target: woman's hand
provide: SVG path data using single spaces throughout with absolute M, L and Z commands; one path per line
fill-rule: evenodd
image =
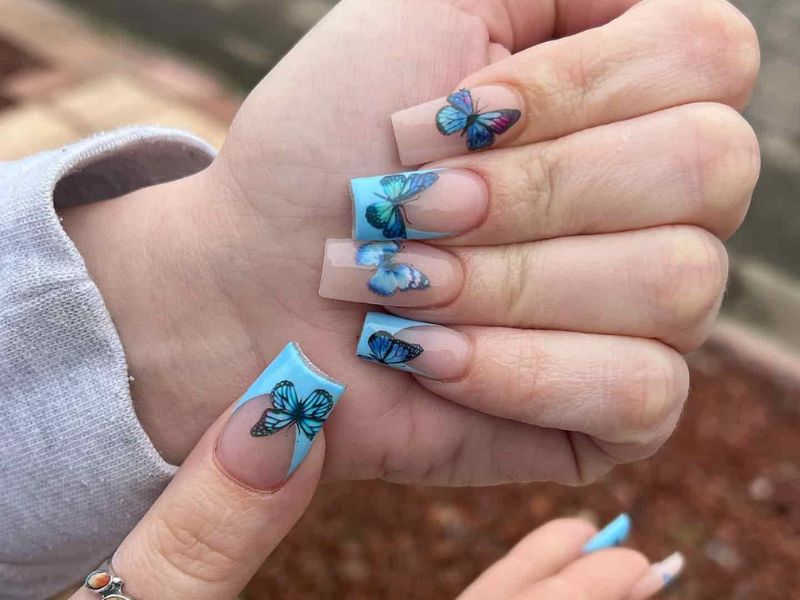
M 292 438 L 252 438 L 247 432 L 264 403 L 255 402 L 252 410 L 227 411 L 202 438 L 164 493 L 118 548 L 112 561 L 112 572 L 102 569 L 89 575 L 85 586 L 71 596 L 70 600 L 97 600 L 97 595 L 85 587 L 89 584 L 96 590 L 109 584 L 111 573 L 123 581 L 121 592 L 136 600 L 160 598 L 190 598 L 194 600 L 234 600 L 306 509 L 319 481 L 325 450 L 324 436 L 318 434 L 300 467 L 277 488 L 266 473 L 285 473 Z M 596 600 L 643 600 L 653 595 L 682 571 L 683 559 L 678 553 L 652 566 L 642 554 L 629 549 L 613 548 L 626 538 L 630 520 L 623 514 L 598 533 L 592 525 L 579 519 L 555 519 L 531 533 L 460 595 L 458 600 L 574 600 L 581 597 Z
M 751 129 L 737 113 L 750 94 L 758 67 L 757 41 L 751 25 L 726 1 L 650 0 L 629 8 L 633 1 L 345 0 L 317 25 L 256 88 L 240 111 L 218 160 L 200 175 L 69 212 L 65 224 L 83 252 L 114 317 L 128 355 L 137 411 L 152 440 L 170 461 L 179 461 L 222 408 L 217 399 L 238 395 L 266 357 L 294 338 L 314 353 L 322 367 L 349 381 L 349 390 L 329 425 L 325 477 L 339 479 L 380 477 L 401 482 L 463 485 L 547 479 L 577 484 L 593 480 L 617 463 L 650 456 L 673 431 L 688 390 L 687 368 L 680 354 L 697 347 L 706 337 L 726 286 L 727 258 L 722 242 L 743 219 L 758 172 L 758 148 Z M 357 360 L 353 352 L 367 306 L 321 298 L 318 293 L 325 239 L 350 237 L 352 218 L 348 179 L 402 170 L 389 115 L 464 86 L 490 91 L 500 85 L 517 99 L 522 118 L 490 150 L 433 164 L 468 169 L 481 176 L 488 191 L 485 213 L 467 233 L 423 247 L 447 258 L 454 274 L 436 305 L 405 305 L 403 316 L 444 324 L 466 335 L 471 349 L 446 381 L 410 376 Z M 406 135 L 426 108 L 394 119 L 402 156 L 453 156 L 426 138 Z
M 654 595 L 681 573 L 685 562 L 681 554 L 675 553 L 652 566 L 644 555 L 631 549 L 614 548 L 626 534 L 627 523 L 619 536 L 621 526 L 624 522 L 619 518 L 598 534 L 588 522 L 573 518 L 552 520 L 532 532 L 514 547 L 509 553 L 488 569 L 466 590 L 459 596 L 458 600 L 643 600 Z
M 124 581 L 122 593 L 136 600 L 166 599 L 231 600 L 236 598 L 264 561 L 304 513 L 318 485 L 325 454 L 325 440 L 321 432 L 316 435 L 298 468 L 287 478 L 295 436 L 303 435 L 293 425 L 269 436 L 256 437 L 249 433 L 268 403 L 262 389 L 251 401 L 228 410 L 210 427 L 161 496 L 124 540 L 112 559 L 112 573 Z M 87 578 L 86 585 L 97 591 L 110 582 L 108 575 L 97 573 Z M 97 594 L 84 587 L 71 596 L 70 600 L 98 600 Z M 308 385 L 308 378 L 295 368 L 294 374 Z

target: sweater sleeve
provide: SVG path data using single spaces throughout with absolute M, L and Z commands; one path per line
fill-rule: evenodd
M 102 134 L 66 147 L 0 165 L 0 600 L 43 599 L 76 581 L 110 554 L 159 495 L 175 470 L 158 455 L 137 419 L 132 403 L 123 348 L 107 308 L 80 255 L 61 226 L 55 210 L 64 199 L 74 203 L 101 201 L 147 186 L 190 175 L 209 165 L 215 150 L 194 136 L 167 129 L 138 127 Z

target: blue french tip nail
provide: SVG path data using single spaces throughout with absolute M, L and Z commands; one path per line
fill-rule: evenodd
M 416 203 L 439 181 L 439 170 L 430 170 L 352 179 L 350 183 L 354 219 L 353 226 L 353 239 L 360 241 L 405 240 L 419 240 L 434 239 L 447 236 L 446 232 L 427 231 L 413 228 L 406 212 L 407 204 Z
M 235 412 L 251 399 L 270 394 L 273 405 L 252 428 L 251 435 L 255 437 L 274 434 L 283 429 L 296 428 L 293 453 L 286 479 L 296 470 L 310 450 L 314 438 L 319 431 L 345 389 L 344 385 L 319 369 L 304 354 L 297 343 L 291 341 L 251 385 L 234 407 Z
M 407 363 L 418 357 L 424 353 L 424 346 L 400 340 L 395 337 L 398 333 L 411 328 L 430 325 L 423 322 L 415 321 L 377 312 L 369 312 L 366 316 L 357 346 L 356 354 L 361 359 L 382 364 L 389 367 L 414 373 L 420 373 Z
M 582 553 L 587 554 L 595 551 L 618 546 L 626 540 L 630 532 L 631 524 L 631 520 L 628 514 L 622 513 L 610 522 L 584 545 L 582 549 Z

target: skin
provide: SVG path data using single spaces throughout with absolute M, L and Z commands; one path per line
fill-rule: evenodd
M 255 89 L 242 108 L 214 165 L 193 177 L 140 190 L 122 198 L 64 211 L 65 226 L 83 255 L 118 327 L 135 381 L 132 391 L 137 413 L 158 450 L 178 464 L 230 399 L 237 397 L 289 339 L 298 341 L 318 366 L 347 382 L 348 390 L 326 426 L 328 449 L 322 477 L 329 479 L 381 478 L 408 483 L 470 485 L 549 479 L 572 484 L 591 482 L 618 463 L 648 457 L 665 441 L 677 423 L 689 384 L 682 355 L 704 341 L 724 291 L 728 260 L 720 240 L 734 231 L 744 216 L 758 172 L 758 148 L 751 129 L 738 114 L 752 90 L 758 66 L 758 48 L 752 26 L 724 1 L 648 0 L 625 13 L 631 0 L 573 1 L 344 0 Z M 458 238 L 435 242 L 458 259 L 465 271 L 464 288 L 444 306 L 395 312 L 411 318 L 447 324 L 469 334 L 474 346 L 470 362 L 462 377 L 446 382 L 419 379 L 355 359 L 354 347 L 366 306 L 321 299 L 317 293 L 325 238 L 349 238 L 351 225 L 347 179 L 400 170 L 388 115 L 459 88 L 493 84 L 512 86 L 524 100 L 523 118 L 501 148 L 432 165 L 465 166 L 484 176 L 490 189 L 490 209 L 484 223 Z
M 140 600 L 169 597 L 199 600 L 235 600 L 259 567 L 285 536 L 307 507 L 320 480 L 326 445 L 323 433 L 316 438 L 307 458 L 283 486 L 271 492 L 258 491 L 236 479 L 214 449 L 231 413 L 229 409 L 210 427 L 163 494 L 121 544 L 112 559 L 113 573 L 124 581 L 123 593 Z M 581 548 L 597 531 L 591 524 L 577 519 L 561 519 L 547 523 L 532 533 L 478 578 L 458 599 L 573 600 L 580 598 L 599 600 L 644 600 L 660 589 L 659 584 L 643 589 L 649 563 L 642 554 L 633 550 L 616 548 L 581 556 Z M 82 587 L 69 600 L 90 600 L 98 598 L 95 593 Z
M 632 0 L 495 0 L 344 0 L 264 79 L 242 108 L 219 157 L 208 170 L 186 179 L 137 191 L 126 197 L 64 211 L 64 225 L 80 249 L 118 327 L 135 381 L 132 391 L 137 413 L 156 446 L 171 462 L 182 462 L 201 434 L 290 338 L 299 342 L 318 365 L 350 386 L 302 465 L 283 487 L 272 493 L 257 492 L 226 475 L 212 454 L 227 414 L 214 423 L 163 495 L 120 547 L 114 563 L 133 597 L 234 598 L 304 510 L 320 479 L 381 477 L 400 482 L 461 485 L 548 479 L 571 483 L 590 482 L 617 463 L 648 456 L 668 437 L 678 419 L 689 381 L 681 353 L 693 349 L 704 340 L 724 289 L 727 262 L 721 239 L 733 233 L 744 215 L 758 171 L 758 149 L 751 130 L 737 114 L 750 94 L 759 61 L 753 27 L 723 1 L 648 0 L 624 14 Z M 420 379 L 359 361 L 351 355 L 366 307 L 322 299 L 317 295 L 324 239 L 348 236 L 351 220 L 347 178 L 400 170 L 387 115 L 460 87 L 511 85 L 525 101 L 523 120 L 503 148 L 439 163 L 469 168 L 486 178 L 491 205 L 484 223 L 458 238 L 436 242 L 462 262 L 466 283 L 455 299 L 440 307 L 402 311 L 403 315 L 451 325 L 472 339 L 472 356 L 462 376 L 445 382 Z M 579 556 L 594 528 L 574 520 L 561 520 L 536 530 L 464 592 L 462 598 L 639 600 L 655 590 L 640 587 L 649 562 L 633 550 L 615 549 Z M 73 599 L 95 597 L 83 589 Z

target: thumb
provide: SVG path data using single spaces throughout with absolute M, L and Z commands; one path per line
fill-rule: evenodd
M 234 600 L 264 561 L 305 511 L 319 482 L 325 453 L 323 435 L 317 435 L 344 387 L 318 370 L 303 356 L 296 344 L 290 343 L 230 410 L 216 421 L 193 450 L 171 484 L 119 547 L 112 561 L 113 574 L 124 581 L 122 593 L 136 600 L 163 598 L 191 598 L 195 600 Z M 109 578 L 103 573 L 87 577 L 87 586 L 101 587 Z M 72 600 L 98 599 L 86 586 L 73 595 Z

